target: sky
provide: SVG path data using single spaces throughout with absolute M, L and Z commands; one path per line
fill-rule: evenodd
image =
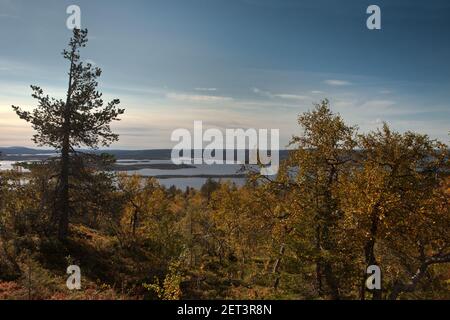
M 280 130 L 280 147 L 287 145 L 292 135 L 301 133 L 296 117 L 324 98 L 329 98 L 333 112 L 340 113 L 348 124 L 358 125 L 361 132 L 373 131 L 385 121 L 395 130 L 425 133 L 448 144 L 450 125 L 450 0 L 421 1 L 405 0 L 272 0 L 138 0 L 122 1 L 0 0 L 0 146 L 32 146 L 32 128 L 14 114 L 10 105 L 18 105 L 29 111 L 37 105 L 31 96 L 30 84 L 41 86 L 51 97 L 63 98 L 66 90 L 68 66 L 60 53 L 65 47 L 72 32 L 66 28 L 67 6 L 74 4 L 80 6 L 82 28 L 89 29 L 89 44 L 81 53 L 83 59 L 103 68 L 98 87 L 106 99 L 119 98 L 126 111 L 121 121 L 112 125 L 121 138 L 112 148 L 135 149 L 172 148 L 176 143 L 169 140 L 172 131 L 178 128 L 192 129 L 194 120 L 202 120 L 205 128 L 263 128 Z M 366 8 L 373 3 L 381 8 L 381 30 L 368 30 Z

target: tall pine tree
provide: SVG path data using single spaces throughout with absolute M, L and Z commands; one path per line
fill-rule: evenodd
M 62 241 L 68 236 L 69 217 L 71 209 L 70 204 L 70 187 L 69 180 L 73 170 L 72 156 L 76 153 L 75 149 L 80 147 L 97 148 L 101 146 L 105 147 L 118 140 L 118 135 L 111 132 L 110 123 L 115 120 L 119 120 L 118 116 L 124 113 L 124 109 L 118 108 L 120 101 L 115 99 L 105 105 L 101 93 L 97 90 L 98 84 L 97 79 L 101 74 L 101 69 L 90 64 L 82 62 L 80 58 L 80 49 L 86 46 L 88 30 L 74 29 L 67 49 L 62 52 L 63 57 L 68 60 L 70 64 L 67 94 L 65 100 L 52 98 L 45 94 L 39 86 L 31 86 L 33 91 L 32 97 L 38 100 L 38 106 L 32 112 L 24 111 L 16 106 L 12 106 L 19 117 L 31 123 L 33 128 L 36 132 L 33 137 L 33 141 L 40 146 L 49 146 L 55 148 L 60 154 L 60 166 L 58 174 L 59 180 L 57 194 L 58 194 L 55 213 L 58 221 L 58 236 Z

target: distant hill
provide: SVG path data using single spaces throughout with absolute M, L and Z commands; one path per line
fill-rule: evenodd
M 82 152 L 99 154 L 102 153 L 106 153 L 114 155 L 118 159 L 153 160 L 170 160 L 172 151 L 171 149 L 159 149 L 137 150 L 128 150 L 112 149 L 110 150 L 78 150 Z M 55 150 L 45 150 L 22 147 L 0 147 L 1 159 L 14 161 L 46 159 L 55 154 Z M 280 158 L 283 159 L 287 157 L 288 150 L 280 150 Z
M 22 155 L 26 154 L 30 155 L 41 154 L 50 154 L 55 152 L 52 150 L 43 150 L 30 148 L 26 147 L 14 146 L 12 147 L 0 147 L 0 152 L 4 155 L 22 154 Z

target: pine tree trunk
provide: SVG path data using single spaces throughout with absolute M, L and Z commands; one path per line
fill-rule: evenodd
M 282 244 L 279 251 L 279 255 L 274 264 L 273 268 L 272 273 L 275 274 L 275 279 L 273 287 L 276 291 L 277 290 L 279 285 L 280 279 L 279 269 L 285 250 L 285 246 L 286 245 Z
M 59 219 L 58 236 L 60 240 L 65 240 L 68 234 L 69 214 L 70 207 L 69 204 L 69 163 L 70 159 L 69 150 L 69 141 L 67 133 L 65 138 L 64 136 L 64 144 L 62 149 L 61 160 L 61 171 L 60 178 L 61 182 L 60 199 L 59 198 L 60 206 Z
M 72 49 L 71 58 L 71 63 L 69 75 L 69 81 L 66 102 L 64 108 L 63 141 L 61 153 L 60 193 L 59 196 L 59 214 L 58 235 L 59 239 L 64 241 L 68 237 L 69 221 L 69 213 L 70 209 L 69 198 L 69 179 L 70 157 L 70 116 L 71 110 L 70 110 L 72 90 L 72 80 L 74 68 L 75 45 Z

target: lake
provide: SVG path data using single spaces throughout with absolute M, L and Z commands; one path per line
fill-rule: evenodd
M 212 177 L 213 180 L 220 181 L 230 181 L 241 187 L 245 183 L 245 179 L 239 171 L 241 169 L 241 165 L 237 164 L 227 164 L 221 165 L 215 164 L 211 165 L 201 164 L 193 164 L 191 168 L 169 169 L 153 169 L 127 170 L 127 166 L 139 164 L 172 164 L 171 160 L 147 160 L 121 159 L 116 162 L 124 170 L 119 170 L 131 174 L 136 174 L 147 177 L 156 177 L 161 184 L 167 187 L 175 186 L 180 189 L 183 190 L 189 187 L 199 189 L 206 181 L 208 177 Z M 0 171 L 13 169 L 13 165 L 18 161 L 4 161 L 0 161 Z M 30 162 L 30 160 L 21 160 L 21 162 Z M 28 172 L 24 168 L 23 172 Z

